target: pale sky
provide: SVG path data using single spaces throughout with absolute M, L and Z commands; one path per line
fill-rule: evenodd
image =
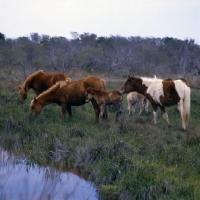
M 5 34 L 6 38 L 15 38 L 23 36 L 30 36 L 30 33 L 37 33 L 41 35 L 60 36 L 70 39 L 71 35 L 70 32 L 76 32 L 80 34 L 87 33 L 93 33 L 98 36 L 105 36 L 107 37 L 119 35 L 123 37 L 135 36 L 148 37 L 171 37 L 183 40 L 187 39 L 194 39 L 200 46 L 200 0 L 0 0 L 0 32 Z

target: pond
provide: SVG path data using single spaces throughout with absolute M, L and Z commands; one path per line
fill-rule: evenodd
M 0 148 L 0 200 L 40 200 L 65 200 L 99 200 L 98 193 L 94 185 L 90 182 L 74 173 L 65 171 L 60 171 L 56 169 L 49 167 L 42 167 L 34 164 L 34 165 L 27 164 L 25 159 L 20 159 L 12 155 L 5 151 Z

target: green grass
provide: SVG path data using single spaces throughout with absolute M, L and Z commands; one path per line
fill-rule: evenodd
M 46 106 L 36 118 L 27 115 L 31 99 L 35 96 L 33 92 L 29 92 L 28 99 L 23 103 L 19 102 L 17 92 L 10 89 L 0 89 L 0 103 L 1 107 L 0 122 L 0 145 L 7 149 L 12 151 L 17 154 L 24 155 L 32 162 L 44 165 L 64 165 L 83 170 L 89 174 L 89 179 L 93 181 L 105 199 L 200 199 L 200 127 L 199 123 L 200 119 L 200 90 L 192 90 L 191 101 L 191 116 L 188 130 L 185 132 L 180 131 L 181 125 L 180 115 L 177 111 L 176 107 L 167 108 L 168 116 L 172 126 L 169 128 L 159 112 L 158 113 L 158 124 L 154 126 L 151 108 L 149 114 L 130 116 L 126 113 L 126 96 L 124 96 L 123 103 L 123 112 L 121 120 L 118 124 L 114 124 L 115 113 L 112 109 L 108 109 L 109 119 L 105 121 L 100 120 L 99 124 L 94 124 L 94 113 L 91 103 L 78 107 L 72 107 L 73 118 L 61 119 L 61 108 L 57 105 L 53 104 Z M 118 88 L 113 85 L 110 90 Z

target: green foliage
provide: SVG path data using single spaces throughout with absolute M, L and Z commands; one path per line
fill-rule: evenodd
M 18 69 L 20 73 L 23 66 L 23 70 L 26 74 L 30 74 L 30 67 L 33 71 L 36 69 L 55 70 L 65 72 L 72 70 L 81 70 L 89 72 L 103 73 L 120 77 L 124 74 L 133 74 L 145 76 L 152 76 L 154 75 L 166 77 L 174 77 L 181 76 L 186 78 L 188 76 L 197 76 L 200 72 L 200 48 L 193 39 L 184 41 L 173 38 L 147 38 L 135 37 L 125 38 L 120 36 L 102 37 L 98 37 L 94 34 L 86 33 L 80 34 L 76 33 L 72 33 L 73 39 L 69 40 L 63 37 L 51 37 L 47 35 L 40 35 L 37 33 L 31 33 L 29 37 L 21 37 L 12 40 L 10 39 L 5 40 L 4 35 L 0 33 L 0 67 L 7 69 L 14 70 Z
M 2 33 L 0 33 L 0 40 L 6 41 L 5 40 L 5 35 Z

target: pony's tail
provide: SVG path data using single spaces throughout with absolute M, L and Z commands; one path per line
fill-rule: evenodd
M 185 96 L 183 104 L 184 111 L 183 111 L 185 122 L 186 128 L 188 127 L 190 115 L 190 99 L 191 91 L 190 87 L 186 86 L 185 87 Z

